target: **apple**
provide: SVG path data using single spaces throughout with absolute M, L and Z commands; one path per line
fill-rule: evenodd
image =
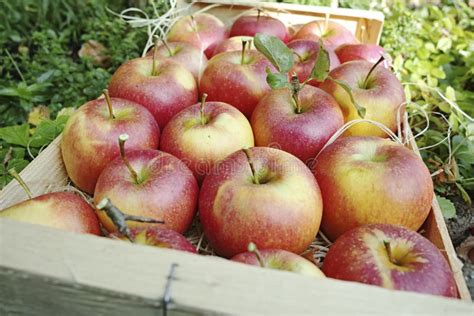
M 173 42 L 167 43 L 165 40 L 161 46 L 157 46 L 156 53 L 158 58 L 163 59 L 167 59 L 178 63 L 185 67 L 194 77 L 197 83 L 200 77 L 200 76 L 207 65 L 208 60 L 206 56 L 197 48 L 188 43 L 182 42 Z M 147 53 L 147 56 L 152 57 L 155 52 L 155 47 Z
M 339 59 L 340 63 L 344 63 L 349 61 L 358 60 L 365 60 L 371 63 L 376 63 L 380 58 L 382 56 L 386 54 L 383 48 L 377 45 L 365 44 L 343 44 L 335 49 L 335 53 Z M 388 61 L 384 60 L 383 66 L 388 69 L 389 65 Z
M 324 214 L 321 226 L 323 231 L 330 239 L 334 240 L 348 230 L 362 225 L 378 223 L 399 225 L 415 231 L 419 229 L 429 214 L 433 197 L 433 185 L 429 170 L 418 156 L 406 147 L 383 138 L 375 137 L 350 136 L 339 139 L 327 147 L 317 156 L 314 172 L 321 190 L 324 206 Z
M 366 61 L 359 60 L 344 63 L 329 73 L 330 77 L 337 80 L 343 81 L 351 88 L 353 97 L 358 104 L 366 109 L 366 113 L 364 119 L 368 119 L 382 123 L 392 131 L 398 130 L 398 122 L 403 117 L 405 109 L 405 96 L 403 88 L 400 82 L 392 72 L 384 68 Z M 342 87 L 330 79 L 326 79 L 320 86 L 320 88 L 331 94 L 338 103 L 343 111 L 345 122 L 361 118 L 359 115 L 348 94 Z M 368 122 L 363 122 L 351 126 L 344 135 L 369 136 L 374 136 L 387 137 L 386 132 Z
M 317 42 L 309 40 L 295 40 L 286 45 L 294 52 L 294 65 L 289 73 L 290 77 L 293 73 L 296 73 L 300 82 L 303 82 L 309 77 L 314 66 L 319 52 L 319 45 Z M 328 49 L 328 53 L 330 61 L 330 68 L 331 70 L 337 67 L 340 63 L 338 58 L 332 49 Z M 320 83 L 315 80 L 311 80 L 308 84 L 318 87 Z
M 210 58 L 214 50 L 216 44 L 228 37 L 228 33 L 223 22 L 211 14 L 202 13 L 195 15 L 185 16 L 181 18 L 175 23 L 174 23 L 169 32 L 167 38 L 169 42 L 185 42 L 190 44 L 205 52 L 206 56 Z
M 199 212 L 201 224 L 205 235 L 215 253 L 227 258 L 246 251 L 249 243 L 254 242 L 260 249 L 280 249 L 290 251 L 298 254 L 303 252 L 314 239 L 319 229 L 322 213 L 322 202 L 317 182 L 307 167 L 298 159 L 290 154 L 280 150 L 264 147 L 255 147 L 235 152 L 214 167 L 213 172 L 205 177 L 201 189 L 199 201 Z
M 191 72 L 190 72 L 180 64 L 169 60 L 156 60 L 153 58 L 138 58 L 129 61 L 120 66 L 113 75 L 110 82 L 109 89 L 111 96 L 126 99 L 141 104 L 151 112 L 162 130 L 172 116 L 189 105 L 195 104 L 198 100 L 198 88 L 195 80 Z
M 134 227 L 130 229 L 130 237 L 132 238 L 133 242 L 137 244 L 153 246 L 161 248 L 166 248 L 184 251 L 193 253 L 197 253 L 195 247 L 182 235 L 172 230 L 161 227 L 154 227 L 151 226 L 147 227 Z M 124 240 L 128 242 L 127 238 L 118 233 L 114 233 L 109 235 L 111 238 Z
M 278 148 L 290 153 L 297 157 L 305 163 L 309 164 L 329 139 L 344 123 L 343 115 L 336 101 L 328 94 L 322 90 L 306 84 L 295 97 L 288 88 L 274 90 L 269 93 L 259 102 L 252 115 L 251 122 L 255 137 L 256 146 L 278 146 Z
M 242 49 L 242 45 L 243 41 L 247 41 L 249 44 L 248 48 L 250 49 L 254 49 L 253 43 L 252 41 L 253 37 L 247 36 L 235 36 L 224 40 L 217 45 L 216 46 L 213 53 L 213 56 L 217 55 L 224 52 L 235 51 L 241 51 Z
M 129 145 L 131 149 L 157 149 L 159 144 L 160 130 L 155 120 L 149 111 L 139 104 L 121 98 L 110 98 L 106 92 L 106 98 L 93 100 L 81 106 L 69 119 L 64 129 L 61 144 L 61 153 L 68 176 L 78 188 L 90 194 L 94 192 L 97 179 L 107 163 L 119 156 L 119 148 L 115 145 L 117 137 L 123 133 L 128 133 L 133 138 Z
M 299 274 L 319 278 L 324 278 L 325 276 L 323 272 L 318 267 L 308 260 L 300 256 L 288 251 L 277 249 L 269 249 L 257 250 L 251 243 L 249 246 L 249 251 L 244 253 L 238 254 L 230 259 L 234 261 L 265 268 L 294 272 Z
M 271 90 L 270 86 L 266 83 L 266 68 L 275 71 L 273 65 L 259 52 L 254 50 L 246 51 L 244 46 L 241 52 L 236 51 L 226 52 L 213 57 L 209 62 L 207 67 L 204 71 L 200 84 L 200 89 L 201 93 L 207 93 L 209 101 L 218 101 L 227 103 L 234 106 L 239 110 L 249 119 L 255 107 L 262 97 Z
M 127 135 L 119 135 L 121 156 L 109 163 L 99 177 L 94 194 L 94 203 L 97 204 L 107 197 L 119 209 L 128 215 L 136 215 L 164 221 L 164 224 L 156 224 L 132 222 L 127 226 L 131 228 L 152 226 L 165 227 L 181 233 L 185 232 L 191 223 L 195 213 L 199 188 L 197 182 L 192 173 L 183 162 L 171 155 L 157 150 L 135 150 L 125 153 L 124 144 L 127 139 Z M 106 212 L 98 211 L 99 219 L 108 232 L 116 233 L 117 229 Z
M 324 260 L 323 270 L 327 277 L 343 280 L 375 285 L 390 289 L 415 292 L 450 297 L 457 297 L 456 284 L 451 270 L 446 260 L 438 249 L 427 239 L 415 232 L 399 226 L 384 224 L 373 224 L 355 228 L 343 234 L 330 248 Z
M 161 141 L 160 149 L 173 155 L 182 160 L 193 172 L 193 173 L 200 183 L 204 176 L 210 173 L 214 164 L 219 161 L 222 160 L 230 154 L 240 149 L 254 146 L 254 139 L 252 129 L 248 121 L 244 115 L 231 105 L 221 102 L 205 102 L 206 96 L 204 93 L 202 102 L 186 108 L 172 118 L 163 131 Z
M 336 47 L 343 44 L 347 44 L 358 43 L 358 42 L 354 35 L 346 28 L 342 25 L 338 23 L 331 21 L 321 20 L 317 20 L 308 23 L 304 25 L 293 35 L 292 40 L 301 39 L 312 40 L 317 42 L 321 39 L 325 47 Z
M 0 218 L 8 218 L 17 221 L 40 225 L 62 230 L 79 233 L 87 233 L 96 235 L 100 235 L 100 228 L 98 219 L 92 207 L 82 198 L 71 192 L 54 192 L 38 196 L 16 204 L 0 211 Z
M 259 10 L 258 15 L 245 15 L 238 18 L 233 24 L 230 31 L 230 36 L 254 36 L 258 33 L 262 33 L 275 36 L 281 40 L 286 43 L 289 39 L 289 35 L 287 27 L 279 20 L 275 18 L 268 16 L 261 16 Z

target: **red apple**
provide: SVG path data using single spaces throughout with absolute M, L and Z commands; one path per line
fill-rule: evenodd
M 378 223 L 399 225 L 415 231 L 419 229 L 429 214 L 433 197 L 433 185 L 429 171 L 420 158 L 408 148 L 386 139 L 375 137 L 359 137 L 353 136 L 339 139 L 324 150 L 317 158 L 314 172 L 321 190 L 324 204 L 324 215 L 321 226 L 326 235 L 333 240 L 350 229 L 361 225 Z
M 111 98 L 110 102 L 112 114 L 110 113 L 106 98 L 90 101 L 79 108 L 69 119 L 64 129 L 61 144 L 61 152 L 66 170 L 73 183 L 80 189 L 90 194 L 94 192 L 97 179 L 107 163 L 111 161 L 119 155 L 119 149 L 116 144 L 117 137 L 123 133 L 128 133 L 132 138 L 129 144 L 130 149 L 154 149 L 158 148 L 160 132 L 158 125 L 149 111 L 141 105 L 127 100 L 116 98 Z
M 251 120 L 257 146 L 275 146 L 294 155 L 306 163 L 310 163 L 328 140 L 344 123 L 342 112 L 334 99 L 324 91 L 306 84 L 303 89 L 297 94 L 298 106 L 295 101 L 290 90 L 286 88 L 274 90 L 261 99 L 253 113 Z
M 161 59 L 167 59 L 179 63 L 192 73 L 196 81 L 198 81 L 200 76 L 207 65 L 208 60 L 206 56 L 199 49 L 195 47 L 190 44 L 182 42 L 171 42 L 158 46 L 157 51 L 157 56 Z M 153 47 L 147 54 L 147 56 L 152 57 L 155 49 Z
M 195 247 L 182 235 L 172 230 L 161 227 L 153 227 L 134 227 L 130 229 L 130 236 L 134 242 L 137 244 L 153 246 L 161 248 L 166 248 L 184 251 L 193 253 L 197 253 Z M 112 233 L 109 237 L 117 239 L 121 239 L 127 241 L 129 240 L 118 233 Z
M 340 62 L 343 63 L 350 61 L 357 60 L 365 60 L 371 63 L 375 63 L 379 60 L 381 56 L 385 55 L 385 52 L 383 48 L 377 45 L 365 44 L 343 44 L 335 49 L 335 53 L 339 59 Z M 383 64 L 384 68 L 389 68 L 389 63 L 385 60 Z
M 200 104 L 196 104 L 187 108 L 180 112 L 172 118 L 163 131 L 160 149 L 181 159 L 193 172 L 200 183 L 205 175 L 210 173 L 214 164 L 237 150 L 254 146 L 254 141 L 252 129 L 246 117 L 234 107 L 225 103 L 219 102 L 207 102 Z
M 234 261 L 256 266 L 260 266 L 271 269 L 289 271 L 308 276 L 319 278 L 324 278 L 325 276 L 323 272 L 315 265 L 308 260 L 300 256 L 288 251 L 276 249 L 264 249 L 259 251 L 258 255 L 252 252 L 247 252 L 239 254 L 230 259 Z
M 62 230 L 79 233 L 87 233 L 96 235 L 100 235 L 100 228 L 98 219 L 92 207 L 82 198 L 71 192 L 54 192 L 38 196 L 19 203 L 0 211 L 0 217 L 7 218 L 17 221 L 46 226 Z
M 139 103 L 146 107 L 153 115 L 162 130 L 171 117 L 186 107 L 195 103 L 198 101 L 198 90 L 196 82 L 192 74 L 180 64 L 169 60 L 158 60 L 154 63 L 153 58 L 138 58 L 129 61 L 119 67 L 112 77 L 110 83 L 109 88 L 111 96 L 118 97 Z
M 271 90 L 270 86 L 266 83 L 266 67 L 274 72 L 275 68 L 264 56 L 257 51 L 251 50 L 244 53 L 237 51 L 223 53 L 218 55 L 211 59 L 201 78 L 200 87 L 201 93 L 207 93 L 209 101 L 218 101 L 227 103 L 232 105 L 242 112 L 245 116 L 249 118 L 260 99 Z
M 393 131 L 396 131 L 398 127 L 398 121 L 403 117 L 405 109 L 405 96 L 403 88 L 400 82 L 393 73 L 383 67 L 379 66 L 374 67 L 374 64 L 364 61 L 358 60 L 345 63 L 330 72 L 329 76 L 337 80 L 344 81 L 352 90 L 353 97 L 358 104 L 366 109 L 365 119 L 373 120 L 383 124 Z M 361 118 L 346 91 L 332 80 L 328 79 L 320 85 L 320 88 L 332 95 L 338 103 L 343 111 L 345 122 Z M 346 131 L 345 135 L 370 136 L 388 137 L 386 133 L 378 127 L 366 122 L 353 125 Z
M 281 150 L 263 147 L 254 147 L 249 149 L 237 151 L 218 164 L 210 175 L 206 176 L 202 185 L 199 202 L 200 219 L 206 237 L 215 252 L 220 255 L 228 258 L 246 251 L 248 243 L 253 242 L 261 249 L 280 249 L 298 253 L 303 252 L 313 240 L 318 231 L 322 213 L 322 204 L 318 184 L 308 168 L 297 158 Z
M 331 247 L 324 260 L 323 270 L 327 277 L 375 285 L 390 289 L 408 291 L 451 297 L 457 297 L 456 284 L 451 270 L 446 260 L 438 249 L 428 240 L 417 233 L 395 225 L 378 224 L 359 227 L 351 230 L 342 235 Z
M 331 21 L 320 20 L 316 20 L 308 23 L 304 25 L 296 32 L 291 40 L 302 39 L 317 41 L 321 39 L 325 47 L 336 47 L 343 44 L 354 43 L 358 43 L 358 42 L 354 35 L 346 28 L 342 25 L 338 23 Z
M 297 40 L 290 42 L 287 46 L 294 52 L 294 65 L 289 73 L 290 77 L 293 73 L 296 73 L 300 82 L 304 82 L 310 75 L 315 64 L 319 51 L 319 45 L 317 42 L 309 40 Z M 339 60 L 333 50 L 327 49 L 329 55 L 330 63 L 330 68 L 331 70 L 335 68 L 340 64 Z M 312 80 L 308 83 L 318 88 L 320 83 L 315 80 Z
M 116 159 L 109 163 L 100 176 L 94 194 L 94 201 L 96 205 L 106 196 L 119 209 L 129 215 L 136 215 L 158 220 L 164 220 L 165 224 L 155 224 L 131 222 L 128 226 L 133 227 L 162 226 L 182 233 L 189 227 L 195 214 L 198 194 L 199 189 L 195 178 L 185 164 L 172 155 L 156 150 L 137 150 L 127 152 L 126 156 L 122 148 L 123 156 Z M 117 229 L 106 213 L 102 211 L 98 211 L 99 218 L 105 228 L 110 232 L 116 232 Z
M 256 16 L 245 15 L 238 18 L 233 24 L 230 33 L 230 37 L 237 36 L 254 36 L 258 33 L 262 33 L 275 36 L 281 40 L 286 43 L 289 39 L 289 35 L 287 27 L 279 20 L 275 18 L 268 16 L 261 16 L 260 14 Z
M 224 52 L 235 51 L 241 51 L 242 49 L 242 41 L 248 41 L 250 42 L 250 46 L 249 48 L 254 50 L 254 46 L 252 41 L 251 43 L 250 41 L 254 38 L 253 37 L 245 36 L 235 36 L 224 40 L 217 45 L 216 46 L 213 53 L 213 56 L 217 55 Z
M 224 23 L 211 14 L 202 13 L 192 16 L 185 16 L 179 19 L 171 28 L 168 34 L 168 42 L 187 42 L 205 52 L 206 56 L 210 59 L 214 50 L 216 44 L 228 37 L 228 34 Z

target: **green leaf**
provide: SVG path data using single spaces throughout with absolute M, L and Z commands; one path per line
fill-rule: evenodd
M 363 119 L 365 117 L 366 113 L 366 109 L 357 103 L 353 96 L 351 87 L 345 82 L 344 81 L 335 79 L 329 76 L 328 77 L 328 78 L 337 84 L 347 92 L 348 94 L 352 103 L 356 107 L 358 115 Z
M 23 124 L 21 125 L 17 125 L 1 128 L 0 129 L 0 139 L 1 139 L 10 144 L 19 145 L 26 147 L 28 143 L 29 139 L 29 128 L 28 124 Z
M 11 159 L 8 163 L 7 171 L 8 170 L 14 168 L 18 173 L 22 171 L 28 164 L 29 163 L 27 160 L 21 159 Z
M 449 199 L 436 195 L 436 198 L 443 214 L 444 218 L 449 219 L 454 218 L 456 215 L 456 209 L 454 205 Z
M 329 55 L 327 51 L 324 47 L 321 40 L 320 42 L 319 40 L 319 51 L 316 59 L 315 64 L 311 72 L 310 77 L 315 80 L 320 82 L 324 81 L 327 77 L 329 73 L 330 67 L 330 62 Z
M 440 39 L 437 44 L 437 48 L 444 52 L 445 52 L 451 48 L 452 44 L 452 42 L 450 38 L 444 37 Z
M 58 136 L 62 131 L 68 118 L 67 116 L 60 116 L 53 121 L 49 120 L 42 121 L 38 126 L 35 131 L 31 139 L 30 146 L 33 147 L 40 147 L 48 144 Z
M 292 51 L 277 37 L 261 33 L 257 33 L 254 38 L 254 44 L 257 50 L 263 54 L 275 67 L 278 71 L 282 73 L 288 73 L 293 66 L 294 62 L 294 57 Z
M 287 75 L 283 73 L 272 73 L 269 68 L 266 69 L 267 75 L 267 79 L 266 77 L 267 82 L 270 86 L 272 89 L 276 89 L 288 87 L 290 86 Z

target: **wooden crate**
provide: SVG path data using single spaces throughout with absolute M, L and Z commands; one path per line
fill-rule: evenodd
M 316 280 L 292 273 L 258 268 L 228 261 L 217 257 L 197 256 L 172 250 L 135 245 L 95 236 L 70 233 L 0 218 L 0 314 L 24 313 L 29 314 L 98 314 L 111 315 L 133 313 L 140 315 L 156 315 L 158 309 L 166 308 L 170 315 L 251 314 L 364 314 L 389 314 L 472 315 L 473 310 L 470 302 L 407 292 L 395 291 L 361 284 L 330 279 Z M 60 136 L 20 173 L 35 195 L 59 190 L 69 182 L 60 154 Z M 291 20 L 300 23 L 330 13 L 332 17 L 358 22 L 352 30 L 357 34 L 361 24 L 379 29 L 377 34 L 368 32 L 366 42 L 376 43 L 380 37 L 383 15 L 373 12 L 288 5 L 258 3 L 262 7 L 277 15 L 291 13 Z M 431 212 L 423 228 L 425 234 L 446 256 L 454 273 L 460 297 L 465 301 L 471 300 L 438 204 L 434 199 Z M 217 2 L 223 4 L 209 11 L 229 22 L 231 17 L 248 9 L 249 5 L 229 5 L 230 1 L 200 1 L 192 10 Z M 14 180 L 0 192 L 0 209 L 26 199 L 26 195 Z M 416 144 L 411 140 L 412 149 L 417 152 Z M 175 265 L 174 274 L 170 277 L 171 267 Z M 407 136 L 411 135 L 410 129 L 406 128 Z

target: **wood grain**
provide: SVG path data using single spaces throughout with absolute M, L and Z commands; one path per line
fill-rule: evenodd
M 121 241 L 59 231 L 44 227 L 0 219 L 0 249 L 1 253 L 0 270 L 0 305 L 3 311 L 24 311 L 28 313 L 85 315 L 96 314 L 110 315 L 123 314 L 157 315 L 171 264 L 177 264 L 176 272 L 170 287 L 172 300 L 171 309 L 176 315 L 201 314 L 205 315 L 214 314 L 254 315 L 339 314 L 364 315 L 370 314 L 399 315 L 472 315 L 472 304 L 459 300 L 384 289 L 378 287 L 329 279 L 315 279 L 288 272 L 265 269 L 232 262 L 217 257 L 201 256 L 165 249 L 130 244 Z
M 68 183 L 68 178 L 62 159 L 60 149 L 61 136 L 59 136 L 34 159 L 20 174 L 20 175 L 27 184 L 34 196 L 49 192 L 55 191 Z M 28 196 L 17 182 L 18 181 L 12 181 L 0 191 L 0 210 L 24 200 L 28 198 Z

